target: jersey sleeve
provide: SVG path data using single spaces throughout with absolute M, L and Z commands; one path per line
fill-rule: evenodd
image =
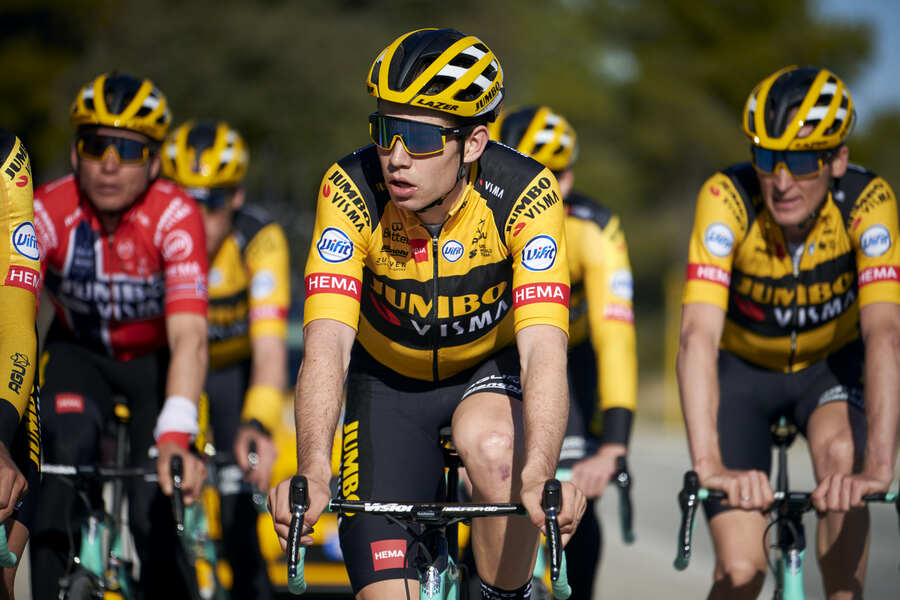
M 633 280 L 625 237 L 618 217 L 613 216 L 604 229 L 591 221 L 584 229 L 582 247 L 588 251 L 583 252 L 585 292 L 589 308 L 590 339 L 596 355 L 599 399 L 599 411 L 595 411 L 595 416 L 600 417 L 603 412 L 615 408 L 625 409 L 633 413 L 636 407 L 637 381 L 637 364 L 633 304 Z M 605 439 L 611 433 L 608 418 L 604 416 L 602 425 L 597 418 L 591 426 L 595 433 L 601 433 Z M 620 442 L 627 440 L 627 430 L 614 436 Z
M 248 244 L 246 250 L 246 263 L 250 276 L 249 299 L 250 338 L 269 335 L 284 339 L 287 335 L 287 317 L 290 300 L 290 273 L 288 244 L 282 228 L 276 223 L 270 223 L 261 229 Z
M 201 214 L 194 201 L 180 196 L 172 200 L 173 204 L 182 203 L 181 207 L 170 207 L 172 214 L 182 214 L 182 218 L 169 224 L 165 230 L 161 231 L 161 253 L 163 258 L 166 290 L 165 309 L 167 316 L 177 313 L 190 313 L 206 316 L 208 301 L 208 263 L 205 232 Z
M 313 237 L 305 269 L 305 287 L 304 326 L 315 319 L 334 319 L 358 330 L 363 270 L 368 248 L 370 214 L 350 219 L 345 211 L 336 202 L 346 198 L 362 198 L 360 190 L 350 177 L 338 164 L 333 164 L 326 173 L 319 189 Z M 364 202 L 354 203 L 354 210 L 369 212 Z M 337 195 L 336 180 L 341 182 L 341 196 Z
M 697 302 L 712 304 L 726 310 L 728 305 L 728 296 L 733 260 L 734 250 L 744 237 L 747 217 L 737 190 L 730 179 L 722 173 L 718 173 L 705 182 L 698 196 L 694 223 L 689 243 L 688 264 L 683 299 L 684 304 Z
M 860 307 L 877 302 L 888 302 L 900 305 L 900 241 L 898 235 L 898 205 L 893 191 L 883 178 L 875 178 L 866 188 L 860 196 L 851 212 L 850 223 L 850 237 L 856 254 Z
M 556 326 L 568 334 L 568 314 L 570 287 L 564 222 L 565 213 L 557 181 L 549 170 L 544 169 L 529 183 L 516 201 L 505 228 L 508 233 L 506 243 L 512 259 L 514 327 L 515 333 L 530 325 L 543 324 Z
M 35 329 L 36 298 L 40 276 L 40 248 L 34 226 L 32 176 L 29 157 L 21 141 L 9 134 L 0 130 L 0 232 L 4 237 L 0 254 L 0 308 L 0 378 L 0 399 L 0 441 L 10 446 L 20 419 L 26 410 L 32 390 L 36 369 L 37 347 Z

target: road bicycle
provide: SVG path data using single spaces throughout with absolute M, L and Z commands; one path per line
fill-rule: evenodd
M 424 503 L 352 501 L 334 498 L 329 501 L 328 511 L 343 514 L 363 514 L 382 515 L 403 528 L 413 536 L 413 543 L 419 550 L 414 566 L 419 574 L 419 600 L 458 600 L 461 591 L 460 572 L 448 544 L 447 529 L 458 523 L 481 517 L 495 517 L 527 514 L 522 504 L 460 503 L 437 502 Z M 561 484 L 556 479 L 546 482 L 541 503 L 546 515 L 547 546 L 554 598 L 564 600 L 572 594 L 568 584 L 558 519 L 562 499 Z M 308 490 L 306 478 L 295 474 L 290 483 L 290 499 L 292 514 L 287 543 L 288 559 L 288 586 L 291 593 L 297 595 L 302 594 L 306 587 L 303 573 L 304 547 L 300 546 L 301 529 L 305 512 L 308 507 Z
M 775 578 L 774 600 L 804 600 L 803 572 L 806 544 L 803 516 L 814 509 L 811 502 L 811 492 L 798 492 L 789 490 L 787 467 L 787 451 L 797 434 L 797 427 L 781 417 L 771 430 L 773 441 L 777 449 L 777 473 L 773 504 L 764 511 L 770 515 L 770 521 L 763 536 L 763 543 L 766 548 L 768 566 Z M 727 497 L 723 491 L 700 488 L 697 472 L 689 471 L 684 476 L 683 488 L 677 496 L 682 515 L 678 535 L 678 548 L 674 565 L 677 570 L 687 569 L 691 553 L 693 531 L 698 504 L 705 499 L 722 500 Z M 900 521 L 900 496 L 893 492 L 865 495 L 863 500 L 869 503 L 894 503 Z M 774 544 L 769 545 L 769 532 L 775 530 Z
M 42 464 L 42 475 L 62 477 L 70 482 L 88 511 L 88 517 L 80 524 L 81 536 L 78 551 L 72 555 L 69 572 L 60 579 L 60 600 L 99 598 L 107 600 L 129 600 L 135 597 L 132 559 L 125 545 L 127 526 L 122 516 L 125 497 L 124 483 L 131 478 L 156 483 L 158 479 L 155 467 L 126 467 L 128 452 L 128 423 L 131 414 L 124 402 L 116 401 L 114 406 L 115 424 L 115 457 L 113 466 L 89 465 Z M 194 600 L 228 600 L 227 592 L 217 576 L 216 568 L 218 563 L 214 545 L 208 534 L 209 526 L 201 501 L 185 507 L 183 496 L 183 460 L 175 454 L 170 465 L 174 488 L 171 499 L 176 532 L 190 562 L 197 580 L 189 589 Z M 87 491 L 95 488 L 111 482 L 111 500 L 99 506 Z

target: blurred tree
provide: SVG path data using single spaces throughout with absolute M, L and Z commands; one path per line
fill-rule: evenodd
M 59 75 L 83 54 L 107 20 L 112 0 L 85 0 L 76 4 L 62 0 L 5 0 L 0 7 L 0 62 L 3 66 L 3 76 L 0 80 L 0 125 L 19 136 L 27 146 L 32 156 L 33 169 L 38 172 L 50 162 L 61 161 L 60 146 L 69 136 L 67 121 L 68 103 L 60 105 Z

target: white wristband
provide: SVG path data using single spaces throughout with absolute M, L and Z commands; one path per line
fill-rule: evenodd
M 174 395 L 167 398 L 162 409 L 159 413 L 154 431 L 154 439 L 158 440 L 161 434 L 168 432 L 177 432 L 190 434 L 193 438 L 199 431 L 197 405 L 188 398 L 183 396 Z

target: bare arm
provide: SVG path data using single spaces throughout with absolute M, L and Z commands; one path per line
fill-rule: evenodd
M 328 319 L 319 319 L 309 323 L 304 332 L 304 359 L 300 368 L 295 395 L 295 413 L 297 436 L 298 471 L 326 482 L 332 477 L 330 460 L 334 434 L 340 414 L 344 384 L 350 360 L 350 353 L 356 333 L 354 329 L 340 322 Z
M 167 335 L 170 353 L 166 387 L 167 399 L 176 396 L 186 398 L 197 404 L 203 389 L 208 361 L 207 346 L 207 322 L 205 316 L 192 313 L 174 313 L 166 317 Z M 171 495 L 173 487 L 169 467 L 172 454 L 180 454 L 184 462 L 184 477 L 185 503 L 190 504 L 198 497 L 207 474 L 204 463 L 172 441 L 158 444 L 159 453 L 157 469 L 160 487 L 166 495 Z
M 867 419 L 867 442 L 864 472 L 887 483 L 891 480 L 897 456 L 897 437 L 900 424 L 900 304 L 876 303 L 865 306 L 861 309 L 860 321 L 865 348 L 865 403 Z
M 534 524 L 543 528 L 545 518 L 540 504 L 544 483 L 555 475 L 568 417 L 569 404 L 566 366 L 568 337 L 565 332 L 551 325 L 532 325 L 522 329 L 515 335 L 520 356 L 526 455 L 521 477 L 522 481 L 521 500 Z M 584 512 L 586 503 L 583 493 L 570 482 L 563 482 L 562 511 L 558 517 L 564 545 L 574 532 Z
M 677 371 L 683 411 L 687 430 L 692 461 L 703 485 L 726 492 L 729 504 L 746 509 L 756 509 L 769 505 L 774 497 L 766 474 L 758 470 L 746 470 L 742 471 L 726 469 L 721 455 L 718 433 L 719 388 L 718 369 L 718 346 L 724 326 L 725 312 L 716 305 L 701 303 L 687 303 L 683 308 Z
M 900 423 L 900 306 L 890 303 L 880 302 L 863 306 L 860 312 L 860 323 L 865 349 L 865 407 L 867 423 L 867 436 L 863 472 L 853 474 L 831 473 L 824 476 L 811 497 L 814 505 L 818 511 L 847 511 L 854 507 L 863 506 L 862 495 L 887 491 L 892 479 L 897 455 L 897 440 Z
M 713 304 L 690 303 L 683 306 L 677 369 L 678 383 L 693 465 L 699 473 L 722 469 L 717 429 L 717 414 L 719 403 L 719 392 L 717 367 L 718 347 L 724 326 L 725 312 Z
M 286 384 L 286 369 L 287 353 L 285 340 L 277 336 L 259 336 L 251 339 L 252 357 L 252 365 L 250 385 L 262 385 L 274 387 L 283 390 Z
M 344 382 L 348 371 L 350 355 L 356 332 L 352 327 L 331 319 L 316 319 L 304 328 L 304 359 L 299 372 L 295 395 L 295 415 L 297 436 L 298 474 L 306 475 L 309 486 L 309 507 L 304 519 L 305 527 L 312 528 L 327 504 L 330 494 L 329 483 L 331 476 L 330 458 L 334 435 L 341 409 Z M 284 549 L 291 517 L 289 495 L 290 480 L 284 480 L 269 492 L 269 504 L 276 532 Z M 302 540 L 304 544 L 312 543 L 312 537 L 304 536 Z
M 260 489 L 267 489 L 270 483 L 271 472 L 278 455 L 277 449 L 271 437 L 280 417 L 286 380 L 286 365 L 287 357 L 286 342 L 282 337 L 274 335 L 251 336 L 252 362 L 250 380 L 250 390 L 247 395 L 241 417 L 243 423 L 235 436 L 234 447 L 235 459 L 244 473 L 245 479 Z M 251 441 L 255 447 L 257 461 L 254 465 L 250 464 Z M 252 424 L 253 420 L 258 421 L 270 434 L 265 434 Z
M 203 389 L 208 361 L 207 346 L 207 322 L 204 316 L 191 313 L 174 313 L 166 317 L 166 328 L 171 357 L 168 370 L 166 390 L 167 396 L 182 396 L 198 402 Z
M 525 429 L 526 459 L 522 474 L 523 481 L 543 481 L 554 476 L 567 421 L 569 408 L 566 369 L 567 335 L 561 330 L 551 325 L 533 325 L 520 330 L 516 337 L 521 363 L 521 376 L 523 392 L 523 413 Z

